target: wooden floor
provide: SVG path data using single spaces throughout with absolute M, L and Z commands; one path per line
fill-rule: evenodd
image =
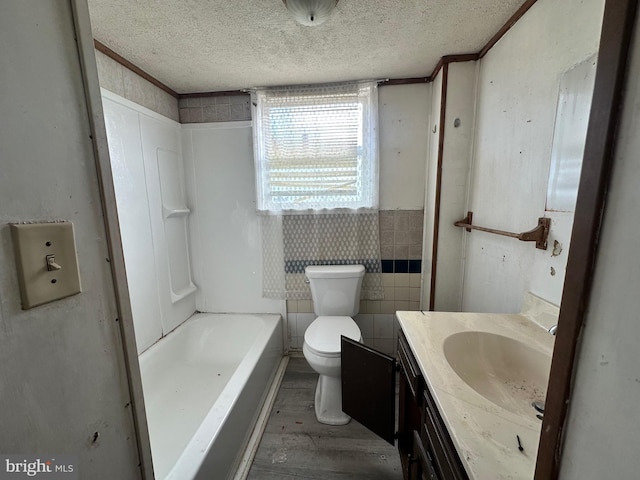
M 318 375 L 308 365 L 304 358 L 291 358 L 286 371 L 264 434 L 248 476 L 248 480 L 291 479 L 335 479 L 402 480 L 400 461 L 396 447 L 390 445 L 353 420 L 347 426 L 331 426 L 320 424 L 315 417 L 313 402 Z

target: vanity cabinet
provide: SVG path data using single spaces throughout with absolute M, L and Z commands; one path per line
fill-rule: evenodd
M 401 461 L 404 478 L 412 480 L 464 480 L 468 478 L 443 421 L 404 333 L 400 330 L 396 359 L 350 339 L 342 336 L 342 356 L 341 360 L 342 378 L 343 411 L 391 444 L 397 443 Z M 396 411 L 396 384 L 398 389 L 398 403 Z

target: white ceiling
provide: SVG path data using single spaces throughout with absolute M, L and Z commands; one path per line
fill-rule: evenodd
M 304 27 L 295 22 L 280 0 L 88 0 L 94 35 L 96 39 L 179 93 L 232 90 L 261 86 L 320 83 L 346 80 L 421 77 L 428 76 L 443 55 L 478 52 L 522 4 L 525 0 L 340 0 L 330 19 L 320 26 Z

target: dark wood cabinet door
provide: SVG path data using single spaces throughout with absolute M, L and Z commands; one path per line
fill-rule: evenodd
M 341 343 L 342 411 L 391 444 L 395 444 L 395 420 L 396 416 L 395 403 L 396 380 L 395 369 L 396 362 L 394 358 L 375 350 L 349 338 L 342 336 Z

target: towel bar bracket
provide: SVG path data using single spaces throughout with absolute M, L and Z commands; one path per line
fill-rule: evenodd
M 547 250 L 547 239 L 549 233 L 551 218 L 541 217 L 538 220 L 538 225 L 531 230 L 525 232 L 517 233 L 473 225 L 472 222 L 473 212 L 468 212 L 466 217 L 463 219 L 454 223 L 455 226 L 465 228 L 467 232 L 471 232 L 471 230 L 477 230 L 518 239 L 526 242 L 530 241 L 535 242 L 536 248 L 538 249 Z

